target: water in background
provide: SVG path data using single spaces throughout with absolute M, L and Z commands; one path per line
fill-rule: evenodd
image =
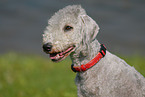
M 123 54 L 132 54 L 139 53 L 143 55 L 145 55 L 145 0 L 109 0 L 109 3 L 105 0 L 1 0 L 0 3 L 0 53 L 4 53 L 6 52 L 13 51 L 29 53 L 44 54 L 42 51 L 42 34 L 44 30 L 47 25 L 47 21 L 53 14 L 55 12 L 61 8 L 62 8 L 68 5 L 77 4 L 81 4 L 83 8 L 85 8 L 87 12 L 87 14 L 93 18 L 98 24 L 100 27 L 100 31 L 97 37 L 100 42 L 105 44 L 107 46 L 108 50 L 114 53 Z

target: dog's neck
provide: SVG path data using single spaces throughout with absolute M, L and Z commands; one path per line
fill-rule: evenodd
M 75 66 L 82 66 L 80 65 L 85 64 L 92 60 L 97 54 L 99 52 L 100 48 L 100 43 L 96 40 L 95 40 L 90 43 L 86 45 L 80 46 L 80 48 L 84 48 L 80 51 L 77 50 L 70 55 L 72 62 L 74 65 Z

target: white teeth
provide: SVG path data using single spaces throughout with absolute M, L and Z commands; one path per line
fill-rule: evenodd
M 60 57 L 58 53 L 56 56 L 56 59 L 59 59 Z
M 71 47 L 66 50 L 59 53 L 50 55 L 50 58 L 56 60 L 56 61 L 59 60 L 66 58 L 70 53 L 74 51 L 74 47 Z

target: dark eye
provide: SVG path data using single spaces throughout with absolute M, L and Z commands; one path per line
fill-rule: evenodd
M 69 31 L 73 29 L 73 27 L 67 25 L 67 26 L 64 27 L 64 31 Z

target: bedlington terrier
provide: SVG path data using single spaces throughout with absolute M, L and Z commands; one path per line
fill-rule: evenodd
M 87 15 L 84 9 L 79 5 L 71 5 L 73 6 L 68 6 L 62 9 L 57 12 L 49 19 L 48 24 L 45 31 L 44 30 L 43 39 L 43 50 L 48 54 L 49 54 L 50 59 L 55 62 L 58 62 L 64 59 L 68 56 L 70 55 L 72 61 L 72 65 L 71 66 L 73 71 L 77 73 L 75 81 L 77 86 L 78 92 L 78 96 L 81 97 L 145 97 L 145 78 L 138 72 L 132 67 L 128 65 L 125 61 L 107 51 L 104 45 L 101 45 L 96 38 L 97 35 L 99 30 L 99 27 L 93 19 Z

